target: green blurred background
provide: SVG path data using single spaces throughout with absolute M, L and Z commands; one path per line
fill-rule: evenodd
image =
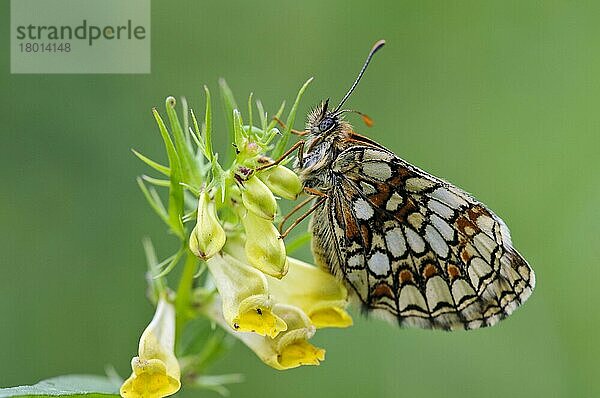
M 152 5 L 152 73 L 148 75 L 9 75 L 9 1 L 1 1 L 0 114 L 1 129 L 0 148 L 0 386 L 26 384 L 55 375 L 71 373 L 103 373 L 105 364 L 112 364 L 125 376 L 140 334 L 153 313 L 144 296 L 145 262 L 140 242 L 143 235 L 152 237 L 161 255 L 170 254 L 176 243 L 144 201 L 134 177 L 149 170 L 129 153 L 132 146 L 155 158 L 165 159 L 150 108 L 163 106 L 166 95 L 186 96 L 195 109 L 203 109 L 202 84 L 208 84 L 217 97 L 217 78 L 225 76 L 241 104 L 252 90 L 272 112 L 283 98 L 291 101 L 300 85 L 310 76 L 316 76 L 299 110 L 304 113 L 320 99 L 330 96 L 335 103 L 349 86 L 373 41 L 384 37 L 389 45 L 379 54 L 348 105 L 371 115 L 377 123 L 372 129 L 358 128 L 407 160 L 470 191 L 502 216 L 510 226 L 515 244 L 536 270 L 538 286 L 528 303 L 500 325 L 491 329 L 452 333 L 398 329 L 383 322 L 356 317 L 356 327 L 318 332 L 314 343 L 327 349 L 327 359 L 321 366 L 278 372 L 264 365 L 241 343 L 211 371 L 245 373 L 248 381 L 231 389 L 234 397 L 437 397 L 599 397 L 600 258 L 599 231 L 600 27 L 598 2 L 544 1 L 383 2 L 379 1 L 307 1 L 297 2 L 240 2 L 154 1 Z M 224 127 L 223 114 L 218 115 L 217 129 Z M 216 396 L 209 391 L 192 396 Z

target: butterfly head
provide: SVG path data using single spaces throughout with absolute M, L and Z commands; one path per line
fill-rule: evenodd
M 368 126 L 372 125 L 371 119 L 366 115 L 355 110 L 346 109 L 342 109 L 343 105 L 355 89 L 362 77 L 373 56 L 378 50 L 384 46 L 385 40 L 379 40 L 374 45 L 368 55 L 366 60 L 353 84 L 335 109 L 329 111 L 329 99 L 322 102 L 308 115 L 306 130 L 310 135 L 321 137 L 335 133 L 344 131 L 345 128 L 350 126 L 342 120 L 342 114 L 348 112 L 353 112 L 359 114 Z
M 308 115 L 306 129 L 311 135 L 320 136 L 329 135 L 341 129 L 346 124 L 341 117 L 341 113 L 336 113 L 329 110 L 328 111 L 329 99 L 327 99 L 314 108 Z

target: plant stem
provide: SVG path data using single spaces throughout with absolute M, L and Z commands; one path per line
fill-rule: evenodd
M 190 312 L 191 295 L 193 284 L 193 280 L 198 264 L 197 258 L 188 249 L 186 252 L 186 257 L 182 274 L 181 275 L 178 287 L 175 301 L 176 313 L 176 344 L 179 344 L 182 333 L 187 322 L 191 319 Z

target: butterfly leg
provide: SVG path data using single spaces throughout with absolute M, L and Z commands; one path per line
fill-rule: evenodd
M 269 163 L 261 166 L 254 171 L 258 171 L 266 169 L 279 164 L 280 163 L 288 156 L 295 151 L 298 150 L 299 155 L 299 159 L 302 159 L 303 155 L 303 150 L 305 142 L 305 141 L 302 140 L 297 142 L 293 145 L 281 156 L 276 160 Z
M 289 220 L 289 218 L 313 200 L 313 197 L 309 197 L 294 207 L 291 211 L 287 213 L 281 221 L 277 229 L 281 232 L 283 229 L 284 224 Z
M 314 196 L 325 197 L 325 198 L 329 196 L 325 193 L 317 190 L 313 188 L 308 187 L 304 187 L 303 190 L 307 193 Z
M 292 129 L 289 131 L 293 134 L 300 136 L 304 136 L 308 134 L 310 132 L 306 131 L 301 131 L 293 129 Z M 284 129 L 286 129 L 287 128 L 284 122 L 280 120 L 277 116 L 274 116 L 273 119 Z
M 294 221 L 291 226 L 287 228 L 285 232 L 282 233 L 280 237 L 283 239 L 299 224 L 317 209 L 324 203 L 327 198 L 327 196 L 323 196 L 318 199 L 312 207 L 308 209 L 305 213 Z M 311 199 L 312 201 L 312 198 L 308 198 Z

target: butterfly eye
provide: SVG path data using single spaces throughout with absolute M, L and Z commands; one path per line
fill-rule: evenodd
M 319 123 L 318 127 L 321 132 L 325 132 L 334 126 L 335 122 L 334 121 L 331 117 L 326 117 Z

